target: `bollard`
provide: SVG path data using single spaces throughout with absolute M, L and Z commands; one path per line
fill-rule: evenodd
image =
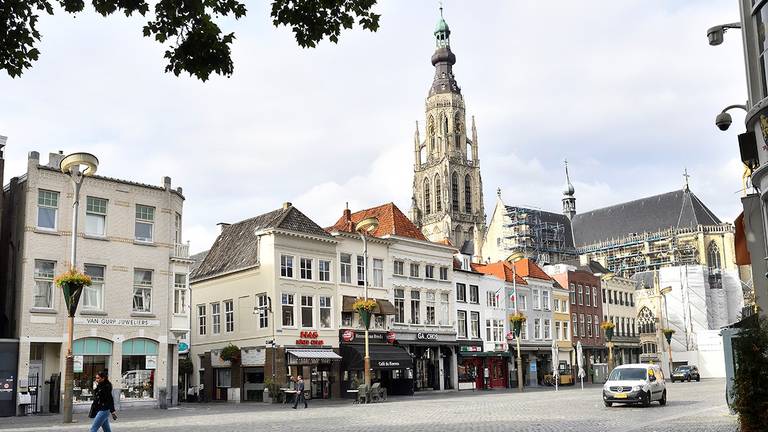
M 167 390 L 164 388 L 160 388 L 158 394 L 158 398 L 159 408 L 162 409 L 167 409 Z

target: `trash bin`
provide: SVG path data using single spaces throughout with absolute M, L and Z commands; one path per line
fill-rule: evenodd
M 158 398 L 159 408 L 162 409 L 167 409 L 167 390 L 164 388 L 160 388 L 158 394 Z

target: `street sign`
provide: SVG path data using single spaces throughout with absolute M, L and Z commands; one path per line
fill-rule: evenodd
M 184 353 L 182 352 L 187 352 L 189 349 L 189 345 L 185 342 L 179 342 L 178 347 L 178 351 Z

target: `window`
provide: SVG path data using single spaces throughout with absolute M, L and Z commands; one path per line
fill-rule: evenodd
M 217 335 L 215 334 L 220 334 L 221 310 L 220 303 L 216 302 L 210 304 L 211 308 L 212 328 L 212 334 Z
M 153 242 L 154 215 L 155 209 L 154 207 L 146 206 L 137 204 L 135 210 L 135 240 L 143 242 Z
M 533 292 L 533 300 L 534 302 L 533 307 L 536 311 L 541 309 L 541 301 L 540 292 L 538 289 L 534 289 Z
M 586 317 L 586 323 L 587 337 L 592 337 L 592 317 L 588 315 Z
M 526 296 L 521 294 L 520 296 L 519 294 L 519 311 L 523 311 L 527 310 L 527 300 Z
M 594 337 L 599 338 L 600 336 L 599 320 L 597 315 L 594 315 L 593 318 L 593 327 L 594 327 L 593 331 Z
M 441 267 L 440 270 L 440 280 L 448 280 L 448 268 L 446 267 Z
M 328 296 L 319 296 L 320 318 L 320 328 L 331 328 L 332 326 L 331 318 L 332 316 L 331 302 L 332 298 Z
M 313 296 L 301 296 L 301 323 L 302 327 L 307 328 L 313 328 Z
M 583 287 L 582 285 L 578 285 L 578 303 L 579 305 L 583 305 Z
M 471 337 L 474 338 L 480 338 L 480 316 L 479 312 L 472 312 L 470 313 L 471 319 Z
M 295 325 L 294 318 L 294 294 L 288 294 L 284 293 L 281 297 L 282 326 L 287 327 L 292 327 Z
M 636 336 L 636 330 L 635 323 L 635 319 L 631 319 L 631 336 Z
M 457 283 L 456 285 L 457 291 L 456 289 L 457 295 L 457 302 L 466 302 L 466 285 L 462 283 Z
M 150 270 L 135 269 L 134 272 L 133 307 L 133 312 L 151 312 L 151 302 L 152 280 L 152 271 Z
M 216 374 L 216 379 L 215 388 L 227 388 L 231 387 L 231 368 L 219 368 L 215 369 Z
M 340 282 L 350 284 L 351 282 L 351 271 L 352 273 L 351 264 L 351 255 L 343 253 L 340 256 Z
M 458 321 L 458 337 L 463 338 L 467 338 L 467 324 L 466 311 L 459 310 L 457 311 Z
M 509 302 L 508 306 L 510 310 L 518 311 L 517 310 L 517 303 L 516 294 L 514 291 L 510 290 L 508 291 L 507 291 Z
M 633 295 L 631 292 L 629 295 L 630 306 L 633 307 L 635 306 Z
M 53 287 L 55 262 L 49 261 L 35 260 L 35 271 L 34 275 L 35 283 L 35 289 L 33 299 L 33 307 L 40 308 L 53 308 Z
M 86 210 L 85 233 L 89 235 L 100 236 L 106 236 L 105 226 L 106 228 L 107 200 L 105 199 L 88 196 L 86 200 Z
M 534 339 L 541 339 L 541 319 L 539 318 L 535 318 L 534 321 Z
M 434 279 L 434 266 L 432 265 L 425 265 L 425 277 L 430 279 Z
M 84 264 L 84 270 L 85 274 L 91 277 L 92 282 L 91 286 L 84 286 L 82 294 L 82 304 L 83 310 L 103 310 L 104 281 L 105 273 L 105 266 Z
M 486 341 L 491 341 L 493 340 L 492 335 L 493 328 L 492 327 L 492 321 L 490 320 L 486 320 Z
M 419 324 L 420 320 L 420 291 L 411 291 L 411 324 Z
M 404 323 L 404 317 L 405 313 L 404 306 L 404 289 L 394 289 L 395 323 Z
M 472 203 L 471 178 L 469 174 L 466 174 L 464 181 L 464 196 L 465 200 L 464 205 L 464 210 L 467 214 L 472 212 Z
M 544 339 L 550 339 L 552 338 L 551 331 L 551 320 L 549 319 L 545 319 L 544 322 Z
M 547 290 L 543 290 L 542 293 L 542 305 L 544 310 L 550 310 L 550 292 Z
M 419 277 L 419 264 L 415 263 L 411 263 L 410 266 L 410 276 L 413 277 Z
M 569 311 L 569 309 L 568 302 L 565 300 L 561 300 L 561 312 L 566 313 L 570 312 Z
M 395 260 L 394 263 L 393 273 L 396 275 L 400 275 L 400 276 L 404 275 L 404 262 L 399 260 Z
M 569 323 L 567 321 L 563 321 L 565 322 L 562 322 L 563 330 L 563 340 L 570 340 L 570 335 L 568 327 Z
M 490 307 L 494 307 L 492 308 L 498 307 L 498 299 L 495 293 L 490 291 L 486 291 L 487 297 L 487 306 Z
M 457 212 L 459 211 L 459 182 L 457 173 L 453 172 L 451 179 L 451 193 L 452 211 Z
M 425 178 L 424 183 L 424 204 L 425 214 L 427 215 L 431 213 L 431 200 L 430 187 L 429 180 Z
M 205 335 L 206 333 L 206 305 L 202 304 L 197 306 L 198 314 L 199 335 Z
M 56 230 L 57 222 L 57 213 L 59 193 L 54 191 L 40 190 L 38 192 L 38 207 L 37 226 L 39 229 L 50 230 Z
M 528 339 L 528 322 L 526 321 L 527 322 L 523 322 L 521 329 L 521 339 Z
M 229 333 L 234 331 L 234 317 L 233 300 L 224 300 L 225 318 L 225 332 Z
M 187 284 L 186 282 L 187 278 L 187 274 L 183 274 L 175 273 L 174 276 L 174 314 L 186 314 L 186 304 Z
M 580 331 L 581 337 L 586 337 L 585 317 L 584 316 L 583 314 L 579 314 L 580 327 Z
M 576 304 L 576 295 L 575 286 L 574 284 L 570 284 L 569 295 L 571 304 Z
M 590 288 L 589 286 L 585 286 L 584 289 L 585 293 L 584 297 L 584 303 L 586 306 L 590 306 Z
M 440 325 L 450 325 L 449 310 L 449 293 L 441 293 L 440 298 L 441 296 L 441 312 Z
M 554 299 L 554 311 L 556 312 L 560 312 L 560 300 L 558 299 Z
M 289 255 L 281 255 L 281 274 L 280 272 L 281 277 L 285 277 L 292 278 L 293 276 L 293 263 L 294 257 Z
M 555 334 L 556 340 L 563 340 L 562 333 L 561 322 L 557 321 L 555 323 Z
M 605 299 L 606 293 L 605 287 L 604 289 L 603 287 L 602 292 L 603 297 L 602 301 L 605 305 L 606 302 L 606 297 Z
M 373 287 L 383 287 L 383 260 L 374 258 L 373 261 Z
M 301 257 L 300 260 L 300 278 L 306 280 L 312 280 L 312 266 L 313 260 L 310 258 L 305 258 Z
M 331 269 L 331 261 L 327 260 L 318 260 L 318 276 L 320 281 L 327 281 L 325 282 L 331 281 L 330 273 Z
M 434 325 L 436 317 L 435 314 L 435 300 L 436 300 L 434 292 L 426 292 L 426 311 L 425 324 Z
M 365 271 L 365 256 L 356 256 L 357 279 L 357 283 L 360 287 L 365 285 L 366 272 Z
M 439 213 L 442 209 L 442 195 L 441 184 L 439 175 L 436 175 L 434 179 L 435 191 L 435 211 Z
M 176 212 L 174 218 L 174 233 L 175 243 L 179 244 L 182 243 L 182 217 L 180 213 Z
M 592 287 L 592 305 L 596 307 L 598 306 L 597 295 L 597 289 L 596 287 Z
M 478 286 L 474 285 L 470 285 L 469 287 L 470 303 L 475 304 L 479 304 L 479 290 Z
M 579 337 L 579 330 L 578 319 L 576 314 L 573 314 L 572 316 L 572 320 L 573 326 L 572 324 L 573 332 L 573 336 L 575 337 Z
M 266 293 L 256 295 L 258 306 L 261 312 L 259 315 L 259 328 L 267 328 L 269 325 L 269 310 L 270 305 L 269 299 Z
M 626 336 L 627 334 L 625 326 L 625 319 L 626 318 L 622 317 L 620 319 L 620 323 L 619 330 L 620 328 L 619 335 L 622 336 Z

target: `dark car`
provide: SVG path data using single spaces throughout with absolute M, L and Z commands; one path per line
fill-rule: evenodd
M 689 381 L 694 380 L 698 382 L 701 379 L 698 368 L 694 365 L 686 365 L 682 366 L 678 366 L 671 375 L 671 382 L 680 381 Z

